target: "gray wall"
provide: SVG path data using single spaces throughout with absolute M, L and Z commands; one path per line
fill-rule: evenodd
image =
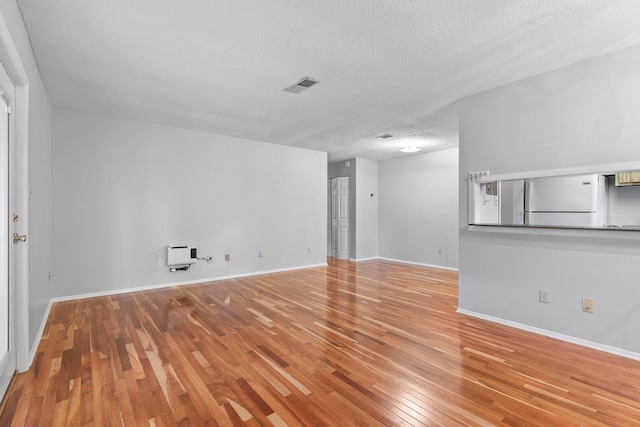
M 355 197 L 356 207 L 356 254 L 355 259 L 359 260 L 376 257 L 378 256 L 378 222 L 379 208 L 378 203 L 379 199 L 378 188 L 378 161 L 360 158 L 356 158 L 356 180 L 357 180 Z M 373 197 L 370 197 L 370 193 L 373 193 Z
M 32 79 L 30 86 L 29 133 L 29 182 L 30 186 L 29 215 L 29 298 L 30 309 L 29 340 L 31 345 L 38 345 L 34 341 L 41 325 L 47 307 L 52 294 L 52 283 L 49 277 L 50 272 L 53 272 L 52 193 L 51 126 L 51 107 L 42 83 L 39 79 Z
M 380 216 L 379 251 L 381 257 L 453 268 L 458 268 L 458 148 L 382 161 L 379 165 Z M 442 254 L 437 253 L 442 248 Z
M 48 274 L 52 269 L 52 236 L 51 161 L 51 107 L 36 64 L 17 4 L 13 1 L 2 1 L 0 5 L 0 11 L 9 28 L 12 38 L 29 79 L 29 93 L 28 158 L 29 168 L 28 177 L 31 190 L 29 201 L 28 257 L 29 267 L 29 316 L 29 347 L 36 346 L 35 339 L 42 322 L 51 294 L 51 287 Z
M 626 162 L 640 158 L 640 45 L 618 51 L 463 99 L 460 105 L 460 264 L 459 305 L 462 309 L 633 352 L 640 352 L 640 301 L 638 297 L 638 278 L 640 271 L 640 246 L 637 240 L 604 237 L 535 235 L 467 231 L 467 174 L 472 171 L 490 170 L 492 174 L 497 174 Z M 595 314 L 581 312 L 581 297 L 594 298 Z M 538 303 L 538 289 L 551 291 L 551 304 Z
M 53 164 L 55 296 L 59 297 L 127 288 L 326 263 L 326 209 L 327 153 L 270 144 L 56 108 L 53 115 Z M 188 271 L 171 273 L 157 265 L 162 248 L 169 244 L 191 244 L 199 246 L 199 256 L 213 255 L 214 261 L 211 265 L 200 261 Z M 224 254 L 231 254 L 231 261 L 224 262 Z M 258 258 L 258 250 L 264 250 L 264 257 Z

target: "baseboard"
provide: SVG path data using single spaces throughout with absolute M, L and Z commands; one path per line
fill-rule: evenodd
M 52 298 L 50 302 L 58 302 L 67 301 L 120 294 L 132 292 L 165 288 L 196 284 L 226 280 L 260 275 L 299 270 L 318 267 L 326 267 L 328 263 L 315 264 L 292 267 L 278 269 L 258 271 L 232 275 L 221 276 L 210 278 L 198 279 L 175 282 L 149 285 L 139 287 L 135 287 L 112 290 L 81 294 L 72 295 Z
M 479 313 L 464 309 L 458 308 L 457 311 L 458 313 L 485 320 L 526 331 L 582 346 L 635 360 L 640 361 L 640 353 L 606 345 L 599 343 L 551 331 L 492 316 Z
M 380 258 L 376 256 L 377 257 L 371 257 L 355 259 L 350 259 L 350 261 L 357 262 L 367 261 L 380 259 Z
M 46 326 L 52 306 L 54 301 L 51 299 L 48 304 L 45 310 L 42 321 L 34 341 L 34 343 L 29 354 L 28 364 L 24 372 L 26 372 L 31 366 L 34 360 Z
M 401 263 L 422 266 L 427 267 L 447 270 L 452 271 L 458 271 L 458 268 L 451 267 L 431 264 L 417 262 L 397 259 L 390 258 L 384 257 L 377 257 L 372 259 L 376 259 L 389 261 Z

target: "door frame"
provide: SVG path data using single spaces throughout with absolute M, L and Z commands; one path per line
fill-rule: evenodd
M 7 258 L 0 260 L 4 267 L 0 270 L 2 285 L 0 299 L 4 300 L 0 309 L 0 314 L 3 318 L 0 322 L 2 340 L 2 354 L 0 354 L 0 394 L 5 391 L 16 369 L 15 328 L 15 308 L 14 304 L 15 298 L 13 245 L 10 241 L 14 227 L 11 220 L 11 214 L 14 204 L 12 198 L 14 193 L 13 188 L 14 181 L 13 146 L 15 122 L 15 117 L 12 111 L 15 104 L 15 86 L 4 66 L 0 63 L 0 88 L 2 92 L 0 96 L 0 133 L 0 148 L 1 152 L 0 157 L 0 174 L 1 172 L 0 185 L 4 188 L 0 190 L 1 203 L 4 211 L 0 221 L 0 225 L 3 229 L 2 236 L 2 245 L 6 245 L 0 253 Z
M 327 256 L 332 258 L 341 259 L 351 259 L 353 241 L 352 240 L 352 235 L 353 219 L 350 217 L 353 215 L 352 208 L 352 199 L 351 176 L 347 175 L 340 175 L 328 179 L 328 197 L 327 236 L 328 247 L 327 250 Z M 338 179 L 346 179 L 348 183 L 348 203 L 347 207 L 348 211 L 348 226 L 347 241 L 348 253 L 346 258 L 336 257 L 334 249 L 333 223 L 333 195 L 332 182 Z
M 19 234 L 28 234 L 29 227 L 28 142 L 29 82 L 28 75 L 20 57 L 4 15 L 0 10 L 0 60 L 13 81 L 16 90 L 14 112 L 15 116 L 14 121 L 15 125 L 12 149 L 14 168 L 12 176 L 14 183 L 13 205 L 8 212 L 18 212 L 20 219 Z M 13 247 L 14 263 L 14 270 L 13 317 L 15 329 L 11 341 L 16 351 L 16 368 L 18 372 L 23 372 L 29 369 L 31 362 L 29 342 L 29 273 L 28 254 L 29 240 Z M 15 31 L 24 30 L 23 26 Z M 22 23 L 21 16 L 18 22 Z

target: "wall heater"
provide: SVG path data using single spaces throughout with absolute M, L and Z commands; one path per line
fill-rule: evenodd
M 187 270 L 190 266 L 198 261 L 197 256 L 197 247 L 184 245 L 169 245 L 167 248 L 167 265 L 171 271 L 182 270 Z

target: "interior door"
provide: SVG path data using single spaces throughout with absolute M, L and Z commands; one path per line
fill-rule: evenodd
M 13 169 L 11 142 L 13 133 L 12 110 L 15 97 L 15 87 L 3 66 L 0 62 L 0 399 L 1 399 L 16 369 L 14 296 L 13 275 L 13 246 L 11 232 L 13 228 L 12 224 L 18 217 L 10 214 L 12 206 L 12 181 Z
M 339 177 L 331 179 L 331 235 L 332 257 L 342 259 L 349 259 L 349 177 Z

